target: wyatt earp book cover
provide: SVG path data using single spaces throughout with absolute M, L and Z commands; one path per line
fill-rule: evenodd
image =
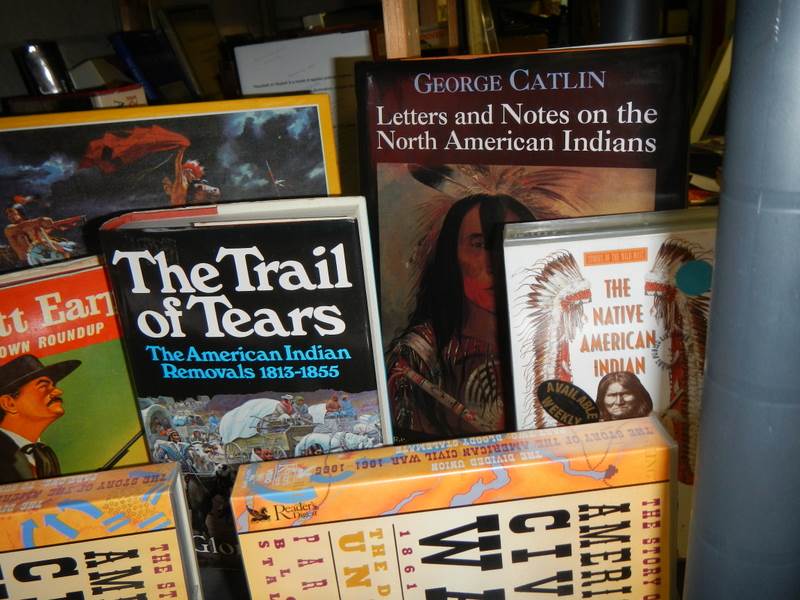
M 102 221 L 123 211 L 237 201 L 337 194 L 340 189 L 328 96 L 319 94 L 114 109 L 0 118 L 0 226 L 5 234 L 0 246 L 0 273 L 100 252 L 96 231 Z
M 152 460 L 179 462 L 185 474 L 200 566 L 234 548 L 236 540 L 227 502 L 237 465 L 286 457 L 347 451 L 391 443 L 366 214 L 363 198 L 319 198 L 240 203 L 123 215 L 103 225 L 100 235 L 125 335 L 126 350 Z M 235 565 L 238 555 L 216 558 Z
M 0 484 L 147 463 L 148 459 L 131 381 L 127 369 L 114 305 L 105 271 L 96 257 L 88 257 L 0 275 Z
M 503 430 L 514 421 L 504 385 L 509 373 L 504 349 L 498 338 L 496 305 L 505 301 L 495 288 L 500 223 L 680 208 L 685 207 L 688 133 L 687 77 L 688 49 L 684 39 L 659 43 L 544 51 L 524 54 L 364 63 L 356 65 L 363 192 L 367 196 L 379 261 L 381 310 L 390 400 L 397 442 L 408 442 Z

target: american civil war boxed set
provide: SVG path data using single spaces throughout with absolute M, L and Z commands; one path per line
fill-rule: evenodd
M 558 50 L 521 54 L 361 63 L 356 69 L 362 157 L 362 193 L 367 197 L 379 264 L 382 327 L 387 357 L 388 386 L 397 441 L 410 442 L 504 430 L 513 424 L 510 393 L 502 388 L 508 369 L 497 327 L 496 304 L 502 285 L 495 286 L 493 257 L 485 251 L 500 223 L 685 207 L 688 130 L 687 87 L 687 46 L 684 40 L 665 40 L 660 43 Z
M 99 597 L 108 600 L 167 598 L 193 600 L 202 598 L 179 468 L 174 465 L 145 465 L 4 485 L 0 491 L 0 598 L 17 599 L 61 597 L 70 600 Z
M 671 555 L 672 535 L 674 444 L 653 416 L 637 419 L 416 444 L 242 466 L 231 499 L 252 598 L 348 599 L 394 598 L 440 600 L 455 598 L 497 600 L 524 597 L 669 599 L 673 580 Z

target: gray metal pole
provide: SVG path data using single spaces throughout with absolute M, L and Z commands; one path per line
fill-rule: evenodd
M 691 523 L 684 600 L 782 600 L 800 597 L 800 470 L 796 462 L 800 456 L 800 189 L 800 2 L 779 0 L 741 0 L 737 3 L 731 87 L 729 92 L 726 149 L 715 266 L 693 518 Z
M 600 0 L 598 12 L 599 20 L 599 36 L 598 43 L 623 42 L 656 38 L 663 36 L 663 20 L 664 4 L 663 0 Z

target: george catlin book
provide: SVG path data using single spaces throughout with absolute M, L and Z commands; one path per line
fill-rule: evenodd
M 179 461 L 184 470 L 201 568 L 212 561 L 213 547 L 224 552 L 236 543 L 230 512 L 222 519 L 218 508 L 227 506 L 232 477 L 238 464 L 302 455 L 354 450 L 391 443 L 368 229 L 363 198 L 318 198 L 229 204 L 125 214 L 104 224 L 100 234 L 125 336 L 126 351 L 153 461 Z M 234 563 L 239 557 L 218 557 Z
M 656 414 L 678 443 L 678 477 L 680 490 L 679 551 L 684 555 L 690 493 L 694 478 L 716 232 L 717 208 L 709 207 L 648 213 L 592 217 L 549 222 L 506 225 L 504 236 L 504 255 L 516 415 L 518 429 L 540 428 Z
M 397 441 L 405 442 L 500 430 L 509 426 L 512 417 L 503 388 L 509 370 L 497 337 L 496 304 L 505 302 L 494 286 L 500 223 L 680 208 L 685 207 L 688 133 L 687 80 L 688 47 L 684 40 L 672 39 L 657 43 L 553 50 L 522 54 L 359 63 L 356 71 L 363 192 L 368 200 L 379 261 L 379 285 L 389 392 Z
M 162 464 L 120 468 L 107 471 L 10 484 L 0 488 L 0 598 L 26 599 L 59 597 L 70 600 L 98 597 L 108 600 L 163 598 L 182 600 L 202 600 L 196 560 L 193 552 L 182 481 L 178 466 Z
M 282 598 L 362 600 L 381 598 L 416 600 L 544 598 L 631 598 L 668 600 L 673 590 L 672 533 L 672 473 L 674 444 L 652 416 L 624 422 L 603 422 L 574 427 L 490 435 L 248 465 L 239 470 L 232 501 L 252 598 Z
M 99 252 L 96 229 L 104 219 L 124 211 L 248 200 L 338 194 L 340 189 L 329 102 L 325 94 L 266 98 L 9 117 L 0 119 L 0 196 L 3 202 L 0 220 L 5 239 L 0 241 L 0 273 Z
M 96 256 L 0 275 L 0 463 L 0 483 L 107 469 L 116 466 L 148 463 L 140 420 L 120 338 L 120 332 L 106 274 Z M 44 394 L 45 406 L 34 412 L 26 398 L 37 399 L 37 392 Z M 37 455 L 36 444 L 47 446 L 46 454 Z

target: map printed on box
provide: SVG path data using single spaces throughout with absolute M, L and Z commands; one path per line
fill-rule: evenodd
M 42 480 L 34 480 L 2 486 L 0 493 L 0 598 L 49 598 L 57 596 L 73 600 L 98 597 L 108 600 L 159 598 L 198 598 L 197 569 L 189 532 L 179 469 L 173 464 L 123 468 L 109 471 Z
M 493 435 L 249 465 L 240 469 L 231 499 L 252 598 L 355 599 L 393 598 L 439 600 L 462 598 L 497 600 L 539 593 L 566 598 L 617 597 L 667 599 L 671 591 L 671 484 L 673 443 L 654 418 Z

